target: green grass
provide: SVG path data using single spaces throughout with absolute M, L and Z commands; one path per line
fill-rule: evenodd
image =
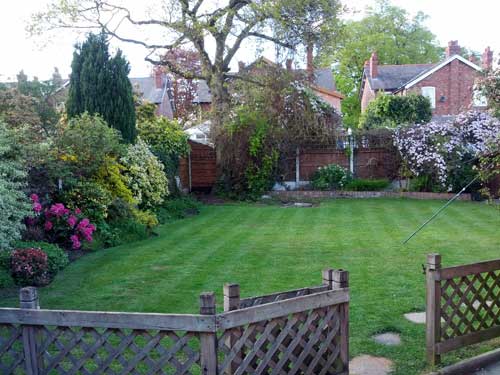
M 387 357 L 395 362 L 395 374 L 419 374 L 425 370 L 424 343 L 425 330 L 423 325 L 415 325 L 405 320 L 403 314 L 410 311 L 423 311 L 425 307 L 425 287 L 422 265 L 428 252 L 442 253 L 444 267 L 500 257 L 500 211 L 483 204 L 464 202 L 455 203 L 404 247 L 401 242 L 441 205 L 443 201 L 426 201 L 374 199 L 370 200 L 331 200 L 312 208 L 288 208 L 242 204 L 202 207 L 200 215 L 164 225 L 159 230 L 159 236 L 148 240 L 93 253 L 72 264 L 62 272 L 50 286 L 40 290 L 42 308 L 179 313 L 196 312 L 199 292 L 215 290 L 220 304 L 222 284 L 226 282 L 239 282 L 243 297 L 320 284 L 320 271 L 325 267 L 343 268 L 350 271 L 351 298 L 350 357 L 364 353 Z M 385 347 L 371 341 L 372 334 L 393 329 L 401 333 L 403 344 L 398 347 Z M 492 344 L 460 351 L 444 356 L 445 364 L 490 348 Z M 2 299 L 0 305 L 18 305 L 15 296 Z

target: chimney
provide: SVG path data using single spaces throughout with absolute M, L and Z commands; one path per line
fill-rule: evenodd
M 306 49 L 307 57 L 307 68 L 306 68 L 309 81 L 312 82 L 314 81 L 314 72 L 313 53 L 313 45 L 310 41 L 307 45 Z
M 473 63 L 476 64 L 478 63 L 477 58 L 474 54 L 472 54 L 470 55 L 468 60 Z
M 164 76 L 163 69 L 159 66 L 155 66 L 153 70 L 153 74 L 155 81 L 155 87 L 157 88 L 161 88 L 163 87 L 164 79 L 163 74 Z
M 238 70 L 239 72 L 243 72 L 243 71 L 245 68 L 245 63 L 242 61 L 238 61 Z
M 482 68 L 486 70 L 491 69 L 493 61 L 493 52 L 490 48 L 489 45 L 485 50 L 482 55 Z
M 378 56 L 376 52 L 373 52 L 370 57 L 369 64 L 370 75 L 372 79 L 377 77 L 378 73 Z
M 448 45 L 445 50 L 446 58 L 448 58 L 455 55 L 460 55 L 461 49 L 461 48 L 459 45 L 457 40 L 453 40 L 455 41 L 450 41 L 449 40 Z
M 286 67 L 287 71 L 292 71 L 292 66 L 293 60 L 291 59 L 287 59 L 286 62 Z

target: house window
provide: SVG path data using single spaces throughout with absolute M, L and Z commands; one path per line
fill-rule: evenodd
M 430 100 L 431 105 L 432 106 L 430 107 L 434 109 L 436 106 L 435 91 L 435 87 L 429 87 L 422 87 L 421 91 L 422 95 L 426 97 Z

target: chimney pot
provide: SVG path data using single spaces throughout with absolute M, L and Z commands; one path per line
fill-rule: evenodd
M 238 68 L 239 72 L 242 72 L 245 68 L 245 63 L 242 61 L 238 61 Z
M 448 45 L 445 50 L 446 57 L 448 58 L 455 55 L 460 55 L 461 49 L 461 48 L 458 43 L 458 40 L 448 41 Z
M 291 59 L 287 59 L 286 62 L 286 69 L 289 71 L 293 70 L 292 69 L 293 60 Z
M 371 55 L 369 62 L 369 64 L 370 74 L 371 78 L 376 78 L 378 75 L 378 56 L 376 52 L 373 52 Z
M 491 69 L 493 62 L 493 52 L 490 48 L 489 45 L 485 50 L 482 55 L 482 68 L 486 70 Z
M 155 81 L 155 84 L 156 88 L 161 88 L 163 87 L 164 79 L 164 74 L 162 68 L 159 66 L 155 66 L 153 73 Z

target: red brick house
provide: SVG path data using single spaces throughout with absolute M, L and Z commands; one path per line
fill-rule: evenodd
M 486 105 L 485 99 L 475 93 L 475 83 L 483 69 L 491 67 L 493 60 L 493 53 L 488 46 L 485 50 L 482 57 L 482 67 L 478 66 L 474 58 L 466 59 L 460 55 L 460 47 L 457 41 L 450 41 L 446 50 L 446 59 L 436 64 L 379 65 L 375 51 L 365 64 L 360 91 L 361 107 L 363 112 L 369 103 L 380 93 L 395 95 L 406 95 L 410 93 L 421 94 L 429 98 L 433 111 L 433 116 L 452 116 L 471 108 L 484 109 Z

